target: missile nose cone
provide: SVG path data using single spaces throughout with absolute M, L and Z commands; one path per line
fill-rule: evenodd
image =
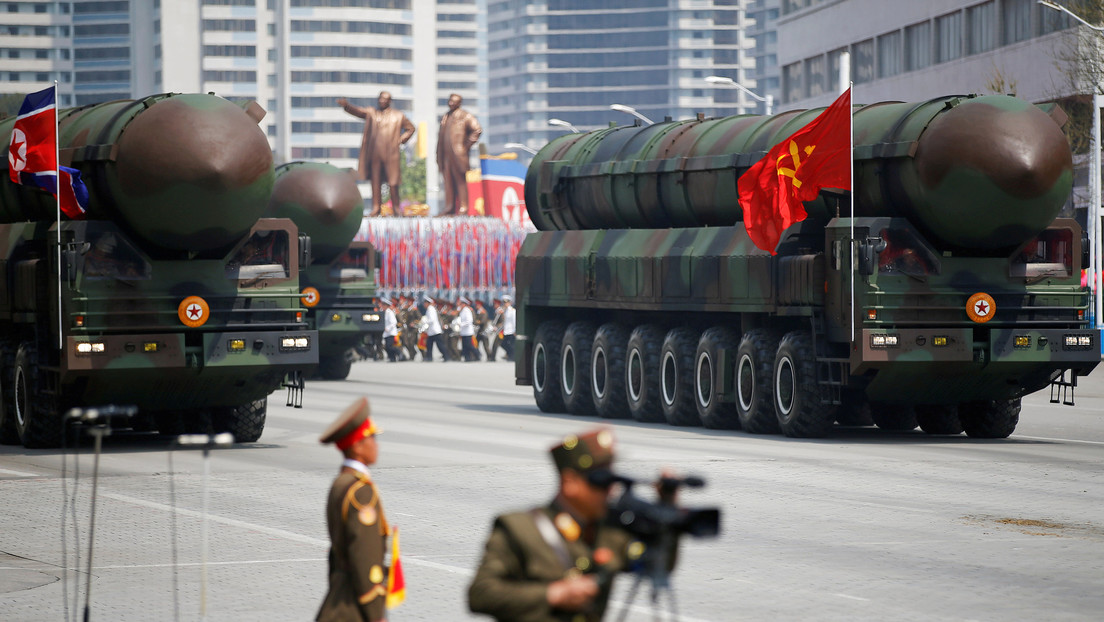
M 312 258 L 317 263 L 327 263 L 335 259 L 349 246 L 359 229 L 363 214 L 363 201 L 353 172 L 348 169 L 340 169 L 329 164 L 308 162 L 292 162 L 280 166 L 276 172 L 276 180 L 265 216 L 290 218 L 302 232 L 310 235 L 312 243 Z
M 966 101 L 935 118 L 919 139 L 915 159 L 917 174 L 926 191 L 929 205 L 939 212 L 933 225 L 947 241 L 963 246 L 994 248 L 1016 245 L 1043 230 L 1057 215 L 1072 186 L 1072 158 L 1067 141 L 1059 126 L 1045 113 L 1027 102 L 1006 96 L 986 96 Z
M 265 207 L 273 178 L 272 154 L 266 137 L 247 112 L 227 100 L 207 95 L 179 95 L 159 101 L 135 117 L 120 137 L 115 165 L 122 201 L 155 202 L 165 207 L 154 215 L 128 214 L 128 218 L 136 228 L 145 230 L 154 241 L 170 248 L 193 249 L 217 248 L 233 241 L 251 227 Z M 196 235 L 179 236 L 181 224 Z

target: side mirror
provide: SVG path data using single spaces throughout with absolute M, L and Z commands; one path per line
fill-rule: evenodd
M 860 243 L 859 250 L 859 263 L 858 268 L 861 275 L 865 276 L 869 276 L 874 274 L 876 270 L 878 254 L 885 250 L 887 246 L 886 241 L 880 237 L 869 237 Z
M 299 250 L 299 267 L 301 271 L 306 269 L 310 265 L 312 261 L 311 240 L 309 236 L 301 233 L 298 238 Z

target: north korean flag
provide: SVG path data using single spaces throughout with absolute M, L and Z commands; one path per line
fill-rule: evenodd
M 39 187 L 58 197 L 58 178 L 60 174 L 61 182 L 60 208 L 69 218 L 78 219 L 83 217 L 88 205 L 88 192 L 82 181 L 78 170 L 67 167 L 58 167 L 55 86 L 26 96 L 14 125 L 10 139 L 8 157 L 10 178 L 14 183 Z

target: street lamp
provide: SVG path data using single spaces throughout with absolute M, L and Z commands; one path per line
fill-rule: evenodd
M 626 113 L 634 116 L 649 125 L 654 124 L 654 122 L 633 108 L 626 105 L 618 104 L 610 104 L 610 109 L 613 110 Z
M 1087 269 L 1090 280 L 1090 294 L 1095 299 L 1094 310 L 1095 319 L 1094 324 L 1097 329 L 1104 327 L 1104 297 L 1100 291 L 1101 265 L 1102 261 L 1100 241 L 1101 215 L 1101 128 L 1100 110 L 1103 103 L 1097 84 L 1093 87 L 1092 114 L 1089 187 L 1090 195 L 1086 218 L 1090 245 L 1090 264 Z M 1065 7 L 1050 0 L 1037 0 L 1040 5 L 1063 12 L 1097 33 L 1104 33 L 1104 27 L 1091 24 Z
M 523 144 L 510 142 L 512 143 L 505 143 L 504 146 L 505 149 L 519 149 L 533 155 L 537 155 L 537 151 Z
M 548 124 L 554 126 L 562 127 L 567 129 L 574 133 L 581 133 L 576 127 L 569 123 L 563 120 L 557 118 L 553 118 L 548 120 Z
M 773 95 L 768 93 L 765 97 L 757 94 L 740 84 L 730 78 L 719 76 L 706 76 L 705 81 L 712 84 L 733 87 L 739 89 L 752 98 L 765 104 L 765 114 L 769 116 L 773 111 Z

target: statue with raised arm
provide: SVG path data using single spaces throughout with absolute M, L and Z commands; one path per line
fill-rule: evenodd
M 445 194 L 445 215 L 464 215 L 468 213 L 468 197 L 466 173 L 469 169 L 469 153 L 471 148 L 479 139 L 482 129 L 474 115 L 461 108 L 462 96 L 452 93 L 448 101 L 449 112 L 442 117 L 439 131 L 437 149 L 437 164 L 443 178 Z
M 389 188 L 392 212 L 397 216 L 403 216 L 400 191 L 401 180 L 399 147 L 410 139 L 415 131 L 414 125 L 403 113 L 391 108 L 391 93 L 384 91 L 379 94 L 377 109 L 362 108 L 349 103 L 346 99 L 340 98 L 336 101 L 346 112 L 365 120 L 358 165 L 359 177 L 364 180 L 370 180 L 372 184 L 372 207 L 371 216 L 378 216 L 381 212 L 382 185 L 385 181 Z

